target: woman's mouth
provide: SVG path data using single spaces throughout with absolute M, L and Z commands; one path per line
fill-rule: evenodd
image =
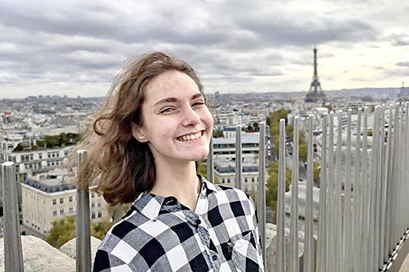
M 178 141 L 190 141 L 195 140 L 201 137 L 203 133 L 203 131 L 198 132 L 193 134 L 190 134 L 178 137 L 177 138 Z

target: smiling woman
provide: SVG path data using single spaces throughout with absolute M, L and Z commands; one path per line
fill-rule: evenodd
M 99 247 L 94 263 L 94 271 L 263 271 L 257 224 L 253 203 L 244 192 L 230 187 L 216 186 L 196 173 L 196 162 L 208 156 L 213 124 L 211 113 L 207 107 L 201 83 L 193 68 L 184 61 L 160 52 L 154 52 L 131 60 L 114 81 L 105 104 L 97 115 L 92 129 L 83 140 L 82 147 L 88 149 L 88 155 L 81 171 L 80 188 L 94 182 L 110 204 L 134 202 L 131 209 L 123 219 L 112 227 Z

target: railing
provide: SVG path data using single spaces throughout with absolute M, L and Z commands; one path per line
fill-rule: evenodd
M 313 148 L 314 141 L 313 130 L 314 115 L 303 120 L 298 117 L 294 117 L 294 131 L 292 161 L 292 177 L 290 217 L 290 256 L 285 256 L 285 175 L 287 154 L 285 144 L 285 121 L 280 119 L 279 163 L 277 221 L 277 230 L 276 267 L 268 267 L 267 271 L 302 271 L 335 271 L 396 271 L 403 261 L 402 256 L 397 257 L 403 247 L 409 247 L 404 242 L 409 236 L 409 224 L 408 205 L 404 198 L 409 194 L 409 144 L 409 121 L 408 117 L 409 103 L 387 106 L 376 106 L 372 127 L 372 145 L 368 150 L 368 109 L 358 111 L 356 125 L 352 124 L 352 111 L 325 114 L 320 121 L 322 125 L 321 150 L 320 159 L 315 156 Z M 17 184 L 13 162 L 2 163 L 3 194 L 5 217 L 4 248 L 5 271 L 23 271 L 23 260 L 19 228 L 17 200 Z M 78 191 L 77 214 L 77 271 L 90 271 L 91 265 L 89 222 L 89 190 Z M 266 250 L 266 124 L 260 123 L 259 180 L 257 202 L 257 213 L 264 260 L 268 254 Z M 301 124 L 306 125 L 308 148 L 306 193 L 304 223 L 304 242 L 303 265 L 299 262 L 299 237 L 301 221 L 299 211 L 299 183 L 299 133 Z M 321 163 L 318 221 L 314 219 L 313 200 L 313 161 Z M 241 188 L 241 126 L 236 129 L 236 186 Z M 210 181 L 214 181 L 213 145 L 211 141 L 207 176 Z M 78 151 L 79 166 L 86 155 L 86 151 Z M 342 118 L 345 114 L 347 118 L 346 128 L 342 129 Z M 318 233 L 314 233 L 314 220 L 318 225 Z M 342 135 L 346 135 L 345 145 L 342 144 Z M 288 258 L 290 266 L 286 267 Z

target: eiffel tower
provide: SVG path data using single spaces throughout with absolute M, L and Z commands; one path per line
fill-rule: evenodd
M 309 90 L 306 96 L 304 101 L 307 102 L 324 102 L 326 101 L 326 97 L 321 88 L 321 84 L 319 81 L 317 70 L 317 50 L 315 46 L 313 50 L 314 54 L 314 72 L 312 82 Z

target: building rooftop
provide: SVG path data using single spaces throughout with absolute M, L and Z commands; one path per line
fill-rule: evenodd
M 214 161 L 215 170 L 220 173 L 234 173 L 235 171 L 235 162 L 221 157 L 215 156 Z M 242 168 L 243 172 L 258 172 L 259 162 L 257 157 L 256 156 L 252 158 L 244 158 L 244 160 L 242 163 Z
M 53 193 L 76 189 L 76 185 L 66 183 L 63 179 L 63 176 L 69 172 L 60 169 L 56 169 L 45 174 L 40 175 L 42 174 L 28 176 L 24 182 L 27 185 L 47 193 Z
M 242 132 L 242 143 L 259 143 L 259 133 L 250 133 Z M 231 138 L 214 138 L 213 140 L 213 144 L 228 144 L 235 143 L 236 141 L 235 137 Z

